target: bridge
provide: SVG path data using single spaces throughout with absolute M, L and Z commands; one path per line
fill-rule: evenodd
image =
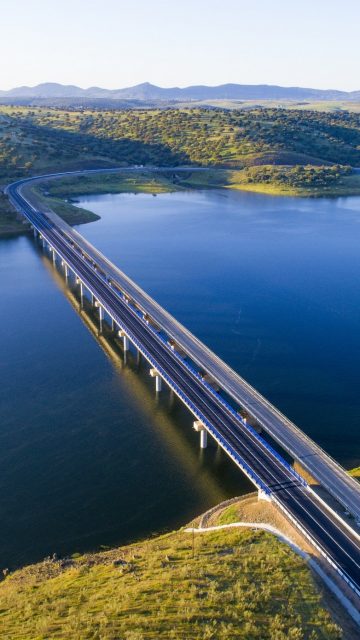
M 165 384 L 178 396 L 194 416 L 194 428 L 200 432 L 201 446 L 205 447 L 209 434 L 259 490 L 259 495 L 274 502 L 348 586 L 356 597 L 360 597 L 360 537 L 357 531 L 327 505 L 292 467 L 240 414 L 241 408 L 316 479 L 341 504 L 360 520 L 360 486 L 340 466 L 268 401 L 177 321 L 92 245 L 54 213 L 36 202 L 29 186 L 34 182 L 69 175 L 68 172 L 20 180 L 8 186 L 5 191 L 13 205 L 31 224 L 35 235 L 52 254 L 53 262 L 61 265 L 67 282 L 73 277 L 78 284 L 81 298 L 88 292 L 99 314 L 100 328 L 106 316 L 123 342 L 124 352 L 132 345 L 149 362 L 151 375 L 155 378 L 157 392 Z M 69 173 L 76 176 L 86 173 L 109 172 L 109 169 Z

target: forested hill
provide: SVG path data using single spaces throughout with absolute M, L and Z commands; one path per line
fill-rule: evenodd
M 25 174 L 35 174 L 44 169 L 83 166 L 101 162 L 170 166 L 182 164 L 196 164 L 205 166 L 242 167 L 259 164 L 303 165 L 312 164 L 338 164 L 360 166 L 360 115 L 347 112 L 329 113 L 310 111 L 271 109 L 255 109 L 247 111 L 235 111 L 206 109 L 132 110 L 118 112 L 104 111 L 68 111 L 51 109 L 10 107 L 2 106 L 0 110 L 0 179 Z

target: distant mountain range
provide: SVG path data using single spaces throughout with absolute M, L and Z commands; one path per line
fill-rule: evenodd
M 32 87 L 23 86 L 6 91 L 0 91 L 0 102 L 4 99 L 8 102 L 12 99 L 39 99 L 45 101 L 49 99 L 75 99 L 78 103 L 80 99 L 88 100 L 126 100 L 149 101 L 195 101 L 218 100 L 286 100 L 296 101 L 333 100 L 360 101 L 360 91 L 347 92 L 335 90 L 325 90 L 296 87 L 284 87 L 272 85 L 255 85 L 225 84 L 217 86 L 209 86 L 201 85 L 197 86 L 165 88 L 159 87 L 146 82 L 129 88 L 110 90 L 97 87 L 92 87 L 85 89 L 71 85 L 63 85 L 56 83 L 45 83 Z

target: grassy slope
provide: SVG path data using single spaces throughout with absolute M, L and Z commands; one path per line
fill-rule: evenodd
M 227 530 L 194 537 L 194 558 L 191 535 L 182 531 L 126 547 L 65 561 L 48 561 L 19 570 L 0 583 L 0 636 L 9 640 L 43 640 L 47 639 L 100 640 L 196 639 L 253 639 L 266 640 L 335 639 L 342 635 L 321 605 L 321 599 L 308 568 L 290 549 L 269 534 L 247 530 Z

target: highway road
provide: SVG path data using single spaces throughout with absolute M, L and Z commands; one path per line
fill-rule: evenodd
M 104 274 L 105 266 L 110 264 L 103 255 L 105 263 L 98 268 L 94 269 L 94 260 L 99 267 L 98 252 L 88 242 L 81 246 L 77 241 L 79 235 L 62 222 L 56 223 L 56 217 L 48 218 L 34 208 L 21 193 L 23 182 L 8 186 L 8 193 L 11 200 L 22 212 L 94 295 L 99 302 L 142 353 L 163 378 L 238 465 L 244 470 L 257 486 L 271 497 L 352 588 L 355 593 L 360 597 L 360 546 L 358 540 L 312 493 L 307 486 L 256 432 L 247 426 L 236 413 L 209 385 L 204 382 L 198 372 L 188 364 L 146 320 L 144 313 L 132 304 L 115 286 L 108 268 Z M 113 274 L 119 273 L 117 268 L 112 264 Z M 81 249 L 86 245 L 85 254 Z

